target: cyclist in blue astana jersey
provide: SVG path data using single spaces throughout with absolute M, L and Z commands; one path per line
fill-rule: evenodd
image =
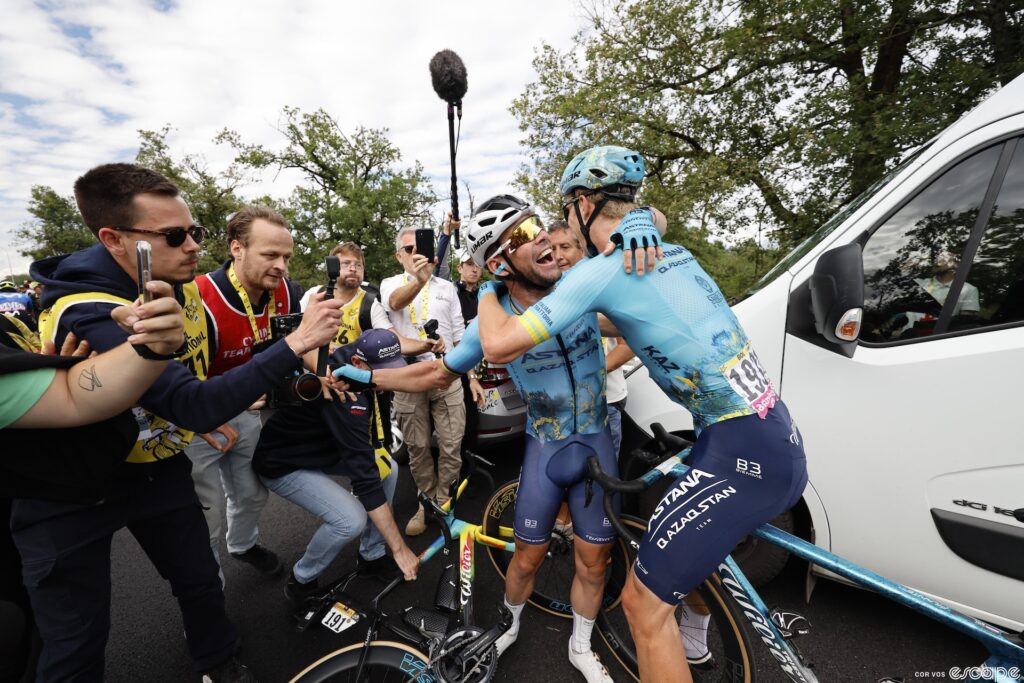
M 508 362 L 558 333 L 585 314 L 599 310 L 611 320 L 665 393 L 693 414 L 697 439 L 692 451 L 691 472 L 673 482 L 653 514 L 622 598 L 637 649 L 642 681 L 691 681 L 684 657 L 695 663 L 710 657 L 704 642 L 687 643 L 685 654 L 674 619 L 676 604 L 701 583 L 748 532 L 795 504 L 806 485 L 806 463 L 799 433 L 717 285 L 684 246 L 664 244 L 664 255 L 646 278 L 627 274 L 618 258 L 590 258 L 567 272 L 556 289 L 519 316 L 510 316 L 491 291 L 482 292 L 478 318 L 482 342 L 489 362 Z M 572 227 L 581 231 L 593 256 L 613 242 L 635 247 L 657 244 L 650 210 L 637 208 L 633 199 L 645 172 L 641 155 L 620 147 L 597 147 L 575 157 L 562 177 L 563 212 Z M 706 608 L 691 597 L 683 616 L 695 627 L 706 621 Z
M 508 364 L 509 372 L 527 406 L 526 445 L 515 509 L 516 550 L 506 574 L 505 604 L 514 615 L 513 626 L 496 643 L 500 655 L 516 640 L 523 606 L 533 589 L 535 575 L 547 552 L 556 515 L 564 499 L 568 501 L 574 524 L 576 567 L 571 596 L 574 622 L 568 658 L 590 683 L 612 681 L 591 647 L 591 631 L 601 603 L 608 559 L 615 533 L 600 505 L 586 506 L 585 478 L 587 457 L 597 455 L 605 469 L 618 471 L 607 421 L 605 393 L 605 363 L 597 314 L 591 313 L 579 317 L 543 343 Z M 508 285 L 500 303 L 510 316 L 521 312 L 552 290 L 561 275 L 545 233 L 530 206 L 508 195 L 492 198 L 479 207 L 463 232 L 474 262 L 491 270 L 495 278 Z M 430 385 L 406 383 L 438 380 L 446 383 L 476 366 L 484 356 L 478 337 L 478 321 L 472 321 L 459 345 L 438 364 L 416 364 L 403 369 L 373 370 L 372 379 L 379 389 L 422 390 Z

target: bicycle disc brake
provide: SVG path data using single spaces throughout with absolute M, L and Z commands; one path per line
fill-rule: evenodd
M 435 646 L 431 648 L 430 659 L 430 668 L 440 683 L 486 683 L 492 679 L 497 668 L 497 648 L 493 645 L 485 650 L 483 654 L 463 659 L 460 655 L 483 634 L 485 630 L 475 627 L 471 627 L 454 631 L 448 634 Z

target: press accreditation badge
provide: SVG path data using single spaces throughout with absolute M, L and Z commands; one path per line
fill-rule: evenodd
M 747 343 L 741 352 L 729 360 L 719 368 L 733 389 L 761 419 L 765 419 L 768 412 L 778 402 L 778 396 L 772 384 L 749 343 Z

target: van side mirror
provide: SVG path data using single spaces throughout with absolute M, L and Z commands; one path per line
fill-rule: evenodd
M 864 280 L 862 254 L 860 244 L 852 243 L 826 251 L 818 259 L 809 282 L 812 312 L 817 332 L 830 342 L 841 346 L 846 356 L 852 356 L 860 330 L 864 301 Z

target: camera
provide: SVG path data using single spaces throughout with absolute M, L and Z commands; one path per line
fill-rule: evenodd
M 267 401 L 268 407 L 294 406 L 315 400 L 321 396 L 321 382 L 314 373 L 307 371 L 301 372 L 297 370 L 292 377 L 287 378 L 267 393 Z M 256 345 L 253 353 L 259 353 L 279 339 L 283 338 L 298 328 L 302 319 L 302 313 L 283 315 L 270 318 L 270 326 L 271 336 L 269 340 Z

